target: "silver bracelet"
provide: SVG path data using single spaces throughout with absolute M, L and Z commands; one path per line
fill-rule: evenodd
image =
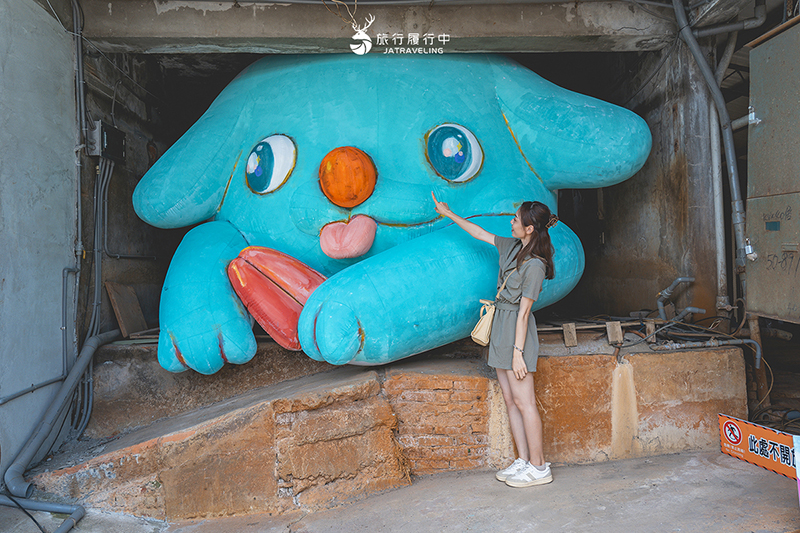
M 513 347 L 522 354 L 524 355 L 524 351 L 520 348 L 518 346 L 514 345 Z

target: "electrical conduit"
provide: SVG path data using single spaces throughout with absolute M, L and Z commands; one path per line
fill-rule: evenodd
M 716 309 L 730 311 L 730 300 L 728 294 L 727 264 L 725 238 L 725 228 L 723 198 L 723 176 L 722 172 L 720 130 L 719 119 L 712 106 L 709 106 L 710 139 L 714 213 L 717 284 Z M 738 33 L 736 30 L 730 34 L 724 51 L 715 72 L 715 79 L 717 86 L 721 84 L 735 49 Z
M 765 0 L 756 0 L 754 11 L 754 17 L 746 20 L 730 23 L 717 25 L 695 30 L 692 32 L 695 37 L 700 38 L 723 33 L 752 29 L 760 27 L 766 20 L 766 11 Z
M 69 515 L 60 526 L 56 529 L 54 533 L 65 533 L 77 526 L 77 522 L 81 520 L 85 515 L 85 508 L 79 505 L 67 505 L 48 502 L 41 502 L 32 500 L 17 498 L 12 499 L 5 496 L 0 495 L 0 505 L 15 507 L 18 505 L 28 510 L 41 511 L 64 514 Z
M 120 336 L 120 330 L 113 330 L 92 337 L 85 343 L 75 364 L 42 418 L 37 428 L 4 474 L 4 480 L 9 491 L 12 495 L 24 498 L 30 498 L 34 486 L 24 480 L 23 475 L 28 466 L 44 442 L 52 431 L 60 415 L 68 406 L 71 398 L 85 370 L 91 363 L 95 352 L 99 347 L 112 341 Z

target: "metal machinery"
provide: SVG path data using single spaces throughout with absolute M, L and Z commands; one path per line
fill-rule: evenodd
M 800 48 L 800 26 L 795 26 L 753 49 L 750 54 L 751 81 L 750 96 L 750 122 L 748 147 L 747 233 L 755 256 L 751 255 L 747 267 L 747 305 L 750 313 L 800 324 L 800 57 L 797 52 Z

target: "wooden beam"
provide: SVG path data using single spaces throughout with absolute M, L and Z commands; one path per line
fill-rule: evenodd
M 565 323 L 563 326 L 564 338 L 565 346 L 569 347 L 573 347 L 577 346 L 578 342 L 577 343 L 576 325 L 573 323 Z
M 623 336 L 621 325 L 619 321 L 611 321 L 606 323 L 606 329 L 608 337 L 609 344 L 614 345 L 622 344 L 624 339 Z

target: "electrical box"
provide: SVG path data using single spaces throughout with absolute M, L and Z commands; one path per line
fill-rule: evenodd
M 800 101 L 797 88 L 800 84 L 800 26 L 795 26 L 758 46 L 750 52 L 750 118 L 748 145 L 747 235 L 758 259 L 747 262 L 747 311 L 755 314 L 800 324 Z
M 87 133 L 87 154 L 90 156 L 101 156 L 120 164 L 125 164 L 125 133 L 113 126 L 101 121 L 94 121 Z

